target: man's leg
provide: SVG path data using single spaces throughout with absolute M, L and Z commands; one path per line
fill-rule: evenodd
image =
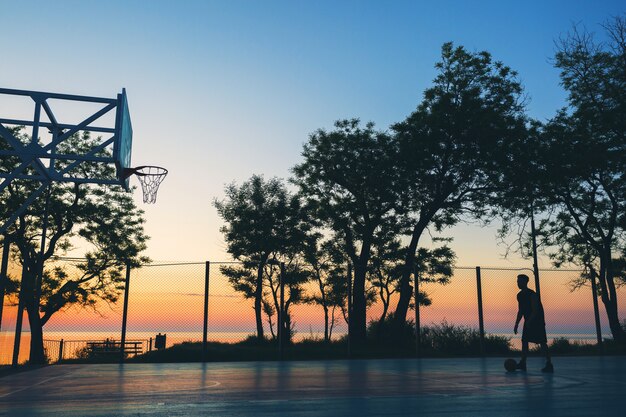
M 522 353 L 520 362 L 518 364 L 517 368 L 521 370 L 526 370 L 526 360 L 528 355 L 529 347 L 529 343 L 526 341 L 522 341 Z
M 547 343 L 541 343 L 541 349 L 543 354 L 546 359 L 546 362 L 551 362 L 551 359 Z
M 541 349 L 546 359 L 546 364 L 544 368 L 542 368 L 542 372 L 551 373 L 555 371 L 551 362 L 551 359 L 547 343 L 541 343 Z

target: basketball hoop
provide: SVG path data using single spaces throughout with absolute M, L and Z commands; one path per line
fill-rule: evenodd
M 128 176 L 129 175 L 135 174 L 140 181 L 143 193 L 143 201 L 148 204 L 155 203 L 158 189 L 160 184 L 168 173 L 168 170 L 164 168 L 156 166 L 140 166 L 129 170 Z

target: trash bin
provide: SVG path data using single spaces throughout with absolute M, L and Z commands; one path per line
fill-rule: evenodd
M 157 336 L 156 334 L 155 343 L 155 348 L 159 350 L 161 349 L 165 349 L 166 345 L 166 334 L 162 334 L 160 332 Z

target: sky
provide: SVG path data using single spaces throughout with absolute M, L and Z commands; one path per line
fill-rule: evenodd
M 219 228 L 221 223 L 211 202 L 222 198 L 225 184 L 240 183 L 255 174 L 288 178 L 292 167 L 301 160 L 300 152 L 310 133 L 319 128 L 331 128 L 335 120 L 354 117 L 374 122 L 381 130 L 406 117 L 416 107 L 435 74 L 434 66 L 444 42 L 450 41 L 474 51 L 485 50 L 517 71 L 529 97 L 528 115 L 544 121 L 565 104 L 565 95 L 559 84 L 558 72 L 551 64 L 556 39 L 577 23 L 601 34 L 601 22 L 626 11 L 623 1 L 271 1 L 28 1 L 0 0 L 0 49 L 3 53 L 0 78 L 1 87 L 107 97 L 113 97 L 126 87 L 133 125 L 133 165 L 160 165 L 170 171 L 159 191 L 156 205 L 143 205 L 139 189 L 133 198 L 146 212 L 146 230 L 151 239 L 146 254 L 155 260 L 197 261 L 229 259 Z M 463 224 L 445 233 L 453 237 L 459 265 L 526 265 L 528 261 L 502 258 L 504 248 L 497 245 L 494 228 Z

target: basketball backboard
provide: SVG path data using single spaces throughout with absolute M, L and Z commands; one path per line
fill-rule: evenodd
M 117 175 L 125 189 L 129 190 L 129 178 L 128 171 L 131 167 L 132 141 L 132 127 L 126 93 L 124 88 L 121 94 L 118 94 L 118 101 L 116 121 L 116 128 L 118 139 L 115 141 L 113 153 L 116 165 Z
M 9 213 L 10 217 L 1 219 L 0 233 L 4 231 L 30 203 L 35 200 L 51 182 L 65 182 L 118 185 L 128 189 L 127 169 L 130 168 L 132 145 L 132 127 L 125 89 L 115 98 L 106 98 L 0 88 L 0 156 L 11 162 L 0 170 L 0 194 L 5 193 L 8 186 L 14 181 L 35 181 L 39 186 L 25 201 L 23 207 L 15 213 Z

